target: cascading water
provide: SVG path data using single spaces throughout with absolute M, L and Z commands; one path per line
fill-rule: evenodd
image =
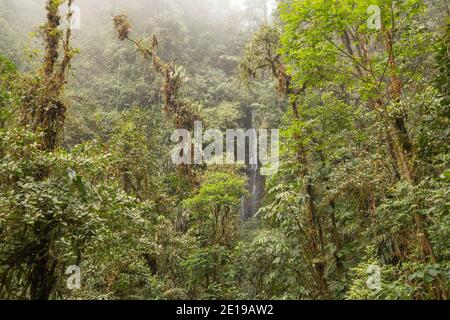
M 249 155 L 248 159 L 249 159 L 246 171 L 246 174 L 248 178 L 248 183 L 247 187 L 249 193 L 247 197 L 243 197 L 241 204 L 240 214 L 242 219 L 246 220 L 254 217 L 259 209 L 261 200 L 262 194 L 264 190 L 264 180 L 260 173 L 260 168 L 258 160 L 257 154 Z M 250 117 L 250 128 L 255 128 L 256 122 L 256 112 L 253 110 Z M 250 157 L 252 156 L 256 157 L 253 162 Z M 248 151 L 251 148 L 247 148 Z

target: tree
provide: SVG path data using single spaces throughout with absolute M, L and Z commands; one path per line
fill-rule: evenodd
M 253 36 L 252 40 L 245 47 L 242 60 L 240 64 L 240 68 L 244 79 L 256 78 L 258 72 L 264 73 L 267 72 L 278 82 L 277 87 L 279 95 L 291 97 L 291 102 L 292 110 L 295 118 L 298 118 L 298 109 L 297 104 L 298 96 L 304 89 L 304 85 L 297 89 L 292 82 L 291 76 L 287 74 L 285 65 L 282 60 L 280 52 L 280 32 L 275 26 L 263 25 Z
M 45 55 L 43 65 L 38 76 L 27 79 L 27 86 L 22 94 L 23 95 L 22 104 L 22 116 L 21 123 L 25 126 L 30 126 L 36 132 L 41 130 L 44 133 L 42 146 L 47 150 L 54 150 L 57 144 L 58 134 L 62 128 L 64 123 L 66 108 L 61 96 L 62 90 L 66 82 L 71 62 L 75 52 L 71 45 L 71 35 L 70 22 L 64 31 L 61 27 L 61 20 L 60 9 L 64 2 L 59 0 L 48 0 L 46 4 L 47 18 L 47 23 L 40 29 L 43 39 L 45 47 Z M 73 11 L 69 8 L 66 20 L 71 22 Z M 71 9 L 74 0 L 68 0 L 67 5 Z M 62 54 L 61 58 L 60 46 L 62 46 Z
M 329 11 L 328 1 L 306 2 L 298 1 L 284 7 L 283 19 L 288 22 L 285 27 L 286 31 L 282 39 L 284 46 L 283 51 L 291 64 L 289 69 L 296 82 L 302 84 L 307 83 L 325 87 L 333 81 L 357 90 L 354 97 L 362 108 L 373 110 L 380 115 L 380 120 L 385 123 L 386 144 L 396 164 L 396 169 L 402 178 L 414 185 L 418 180 L 417 169 L 414 164 L 415 152 L 406 125 L 406 119 L 410 113 L 401 96 L 413 86 L 404 84 L 414 82 L 413 72 L 409 67 L 414 64 L 423 69 L 423 61 L 419 59 L 426 51 L 425 31 L 418 30 L 414 24 L 402 32 L 404 25 L 410 23 L 405 17 L 411 18 L 419 14 L 424 7 L 420 0 L 402 4 L 396 1 L 381 1 L 377 2 L 384 13 L 380 32 L 373 32 L 360 22 L 364 20 L 369 3 L 359 2 L 356 6 L 349 3 L 338 8 L 333 12 Z M 416 212 L 415 217 L 419 244 L 425 259 L 436 261 L 432 246 L 424 225 L 424 218 Z M 397 43 L 409 43 L 415 40 L 419 49 L 395 47 Z M 299 42 L 303 44 L 302 49 L 296 50 Z M 400 12 L 409 12 L 406 16 L 401 17 Z M 406 61 L 400 68 L 398 60 Z

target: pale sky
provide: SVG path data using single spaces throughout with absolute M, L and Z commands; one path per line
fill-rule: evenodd
M 230 2 L 231 6 L 238 7 L 242 9 L 242 10 L 246 8 L 245 1 L 243 0 L 230 0 Z M 268 6 L 267 4 L 269 15 L 271 15 L 276 9 L 277 5 L 276 0 L 271 0 L 269 1 L 268 2 Z
M 231 7 L 232 6 L 238 7 L 242 9 L 243 9 L 247 8 L 246 7 L 243 0 L 230 0 Z

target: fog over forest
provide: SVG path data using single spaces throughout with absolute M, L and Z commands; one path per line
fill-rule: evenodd
M 446 0 L 72 0 L 0 0 L 0 300 L 449 300 L 450 285 L 450 80 L 450 8 Z

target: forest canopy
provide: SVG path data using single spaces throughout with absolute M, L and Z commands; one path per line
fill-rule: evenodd
M 364 299 L 449 300 L 450 287 L 450 7 L 445 0 L 272 0 L 129 0 L 0 0 L 0 299 L 177 300 L 345 300 Z M 173 163 L 173 131 L 193 132 L 200 121 L 213 138 L 228 130 L 276 129 L 280 136 L 277 172 L 266 176 L 262 161 L 252 162 L 249 150 L 242 161 L 232 165 L 222 163 Z M 207 149 L 207 138 L 201 143 L 194 136 L 188 147 Z M 244 148 L 252 144 L 252 136 L 243 137 Z

